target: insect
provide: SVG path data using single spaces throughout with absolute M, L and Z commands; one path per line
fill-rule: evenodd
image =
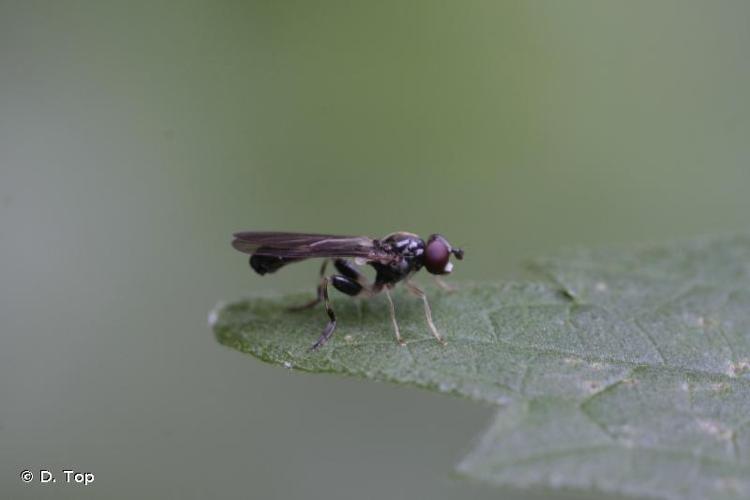
M 249 263 L 253 270 L 261 275 L 275 272 L 285 265 L 311 258 L 323 258 L 316 297 L 308 303 L 289 309 L 296 310 L 306 309 L 324 302 L 329 321 L 317 341 L 312 345 L 311 350 L 317 350 L 330 339 L 336 327 L 336 316 L 329 299 L 328 289 L 330 285 L 342 293 L 354 297 L 371 297 L 383 291 L 386 295 L 397 342 L 403 344 L 395 314 L 395 309 L 390 291 L 398 282 L 403 282 L 410 292 L 422 299 L 427 323 L 432 334 L 439 342 L 445 343 L 434 324 L 428 300 L 424 291 L 416 285 L 410 282 L 410 278 L 423 267 L 433 275 L 445 275 L 452 271 L 451 254 L 461 261 L 464 251 L 454 247 L 441 235 L 433 234 L 425 241 L 415 234 L 406 232 L 394 232 L 380 239 L 374 239 L 362 236 L 343 236 L 320 234 L 277 232 L 239 232 L 234 234 L 233 247 L 241 252 L 250 254 Z M 376 275 L 373 283 L 367 283 L 366 277 L 354 266 L 366 264 L 374 268 Z M 332 260 L 337 273 L 326 275 L 327 264 Z M 438 278 L 438 285 L 447 289 L 451 288 Z

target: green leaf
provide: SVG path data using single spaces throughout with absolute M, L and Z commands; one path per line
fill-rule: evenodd
M 429 334 L 419 300 L 402 293 L 396 297 L 397 314 L 407 346 L 395 344 L 385 301 L 358 302 L 336 297 L 333 303 L 340 317 L 338 332 L 327 346 L 315 353 L 307 350 L 326 322 L 320 310 L 289 314 L 283 307 L 304 301 L 306 295 L 253 299 L 218 308 L 212 320 L 218 341 L 272 363 L 313 372 L 333 372 L 414 385 L 500 405 L 495 422 L 459 466 L 461 473 L 502 486 L 514 488 L 672 499 L 737 499 L 750 497 L 750 237 L 742 235 L 630 250 L 577 250 L 534 262 L 533 268 L 548 278 L 546 283 L 524 283 L 465 285 L 454 294 L 429 290 L 435 321 L 449 343 L 440 346 Z

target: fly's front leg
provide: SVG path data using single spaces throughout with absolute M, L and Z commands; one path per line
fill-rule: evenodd
M 445 341 L 438 331 L 434 324 L 432 317 L 431 309 L 428 302 L 425 292 L 420 288 L 412 283 L 408 282 L 404 282 L 408 290 L 423 300 L 424 308 L 427 321 L 429 327 L 433 335 L 441 344 L 445 344 Z
M 319 283 L 317 287 L 316 297 L 308 302 L 297 306 L 292 306 L 287 308 L 288 311 L 298 311 L 308 309 L 320 303 L 323 298 L 322 296 L 323 290 L 322 290 L 324 278 L 325 273 L 329 259 L 324 259 L 320 269 L 320 273 Z
M 448 283 L 438 276 L 434 274 L 434 278 L 437 285 L 443 290 L 450 293 L 456 292 L 459 288 L 455 286 Z

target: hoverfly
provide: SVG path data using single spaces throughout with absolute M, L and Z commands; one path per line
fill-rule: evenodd
M 290 309 L 295 310 L 307 309 L 323 302 L 329 319 L 328 323 L 317 341 L 312 345 L 311 350 L 315 350 L 322 346 L 331 338 L 336 326 L 336 316 L 329 300 L 328 290 L 329 284 L 344 294 L 354 297 L 371 297 L 382 291 L 386 294 L 397 343 L 404 345 L 395 315 L 395 309 L 390 290 L 402 280 L 409 291 L 422 299 L 427 323 L 432 334 L 439 342 L 445 343 L 433 322 L 431 311 L 425 292 L 416 285 L 410 282 L 410 278 L 424 266 L 432 275 L 445 275 L 452 271 L 451 254 L 461 261 L 464 253 L 461 249 L 452 247 L 444 237 L 435 233 L 425 241 L 415 234 L 404 232 L 394 232 L 380 239 L 366 237 L 280 232 L 239 232 L 234 234 L 233 247 L 241 252 L 250 254 L 249 263 L 253 270 L 261 275 L 275 272 L 285 265 L 311 258 L 323 258 L 316 298 L 307 303 Z M 367 283 L 366 277 L 354 266 L 367 264 L 374 268 L 376 275 L 373 283 Z M 332 260 L 337 273 L 326 275 L 327 264 Z M 450 287 L 437 278 L 438 284 L 445 289 Z

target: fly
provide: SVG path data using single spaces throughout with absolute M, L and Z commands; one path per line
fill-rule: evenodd
M 311 350 L 317 350 L 330 339 L 336 327 L 336 316 L 329 299 L 328 290 L 330 284 L 340 292 L 353 297 L 371 297 L 381 292 L 386 294 L 397 343 L 404 345 L 395 316 L 395 307 L 389 290 L 402 281 L 410 292 L 422 299 L 427 323 L 432 334 L 439 342 L 445 343 L 433 321 L 430 307 L 425 292 L 409 280 L 423 267 L 433 275 L 445 275 L 452 271 L 451 254 L 461 261 L 464 251 L 454 247 L 441 235 L 433 234 L 425 241 L 415 234 L 406 232 L 394 232 L 379 240 L 361 236 L 343 236 L 320 234 L 277 232 L 240 232 L 234 234 L 233 247 L 241 252 L 250 254 L 249 264 L 255 272 L 261 275 L 275 272 L 285 265 L 311 258 L 323 258 L 316 297 L 309 302 L 289 309 L 296 310 L 308 309 L 323 301 L 329 320 L 317 341 L 312 345 Z M 364 276 L 355 266 L 366 264 L 374 268 L 376 275 L 373 283 L 368 283 Z M 330 260 L 337 272 L 330 274 L 325 273 Z M 438 284 L 445 289 L 449 286 L 438 279 Z

